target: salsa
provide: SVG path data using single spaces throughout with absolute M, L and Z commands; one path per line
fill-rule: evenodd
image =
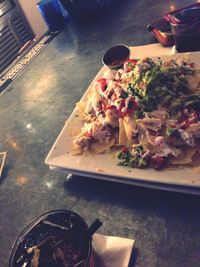
M 117 58 L 115 59 L 114 57 L 113 60 L 107 65 L 114 66 L 122 66 L 127 59 L 127 56 L 119 58 Z

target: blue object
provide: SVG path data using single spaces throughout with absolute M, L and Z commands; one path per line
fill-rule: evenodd
M 66 25 L 69 20 L 69 15 L 68 17 L 66 13 L 64 14 L 62 10 L 62 7 L 58 0 L 41 0 L 37 5 L 38 8 L 48 27 L 51 32 L 54 32 L 59 31 Z

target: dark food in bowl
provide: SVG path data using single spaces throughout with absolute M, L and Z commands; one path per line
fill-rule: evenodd
M 130 55 L 130 51 L 128 47 L 124 45 L 116 45 L 107 50 L 103 56 L 103 60 L 102 60 L 105 65 L 112 69 L 119 68 L 123 65 L 125 61 L 129 59 Z
M 36 222 L 32 223 L 20 236 L 16 242 L 13 248 L 10 259 L 10 267 L 76 267 L 74 266 L 84 267 L 88 266 L 91 249 L 91 241 L 88 232 L 88 226 L 80 216 L 70 211 L 59 211 L 59 212 L 48 214 L 39 218 Z

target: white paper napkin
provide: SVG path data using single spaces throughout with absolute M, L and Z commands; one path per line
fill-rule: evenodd
M 99 235 L 101 234 L 94 234 L 93 237 L 93 246 L 94 266 L 97 267 L 128 267 L 133 248 L 134 241 L 135 240 L 118 237 Z

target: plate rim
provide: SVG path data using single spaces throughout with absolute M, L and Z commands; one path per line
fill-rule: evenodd
M 73 120 L 76 116 L 78 111 L 76 106 L 65 123 L 62 129 L 53 144 L 49 152 L 46 157 L 45 161 L 45 165 L 46 164 L 55 168 L 73 173 L 80 173 L 77 175 L 84 174 L 80 176 L 91 176 L 105 177 L 109 178 L 103 180 L 123 180 L 120 182 L 125 183 L 127 179 L 128 180 L 133 182 L 134 181 L 135 181 L 142 184 L 146 182 L 151 183 L 159 183 L 165 185 L 180 186 L 189 187 L 197 189 L 199 188 L 200 190 L 200 183 L 198 184 L 189 184 L 182 182 L 177 183 L 177 181 L 174 181 L 158 180 L 154 178 L 149 178 L 149 181 L 145 178 L 133 177 L 135 176 L 129 177 L 124 177 L 116 173 L 114 176 L 113 174 L 106 172 L 90 171 L 85 171 L 76 167 L 72 168 L 71 166 L 70 168 L 65 166 L 53 163 L 52 162 L 52 154 L 58 143 L 60 138 L 67 127 Z M 173 54 L 167 55 L 153 56 L 149 56 L 150 58 L 155 59 L 159 58 L 159 57 L 171 59 L 169 58 L 180 58 L 185 57 L 196 54 L 200 55 L 200 51 L 198 52 L 192 52 Z M 92 89 L 93 89 L 93 85 L 96 79 L 107 69 L 104 65 L 98 72 L 88 87 L 85 91 L 83 95 L 79 100 L 80 102 L 84 100 Z M 171 170 L 172 175 L 173 174 L 177 174 L 177 170 Z M 185 167 L 184 168 L 189 172 L 189 168 Z M 162 171 L 157 172 L 161 173 L 166 170 L 160 170 Z M 133 169 L 134 171 L 134 168 L 130 168 L 128 169 Z M 67 156 L 67 151 L 66 154 Z M 117 161 L 116 164 L 117 166 Z M 125 168 L 127 167 L 122 167 Z

